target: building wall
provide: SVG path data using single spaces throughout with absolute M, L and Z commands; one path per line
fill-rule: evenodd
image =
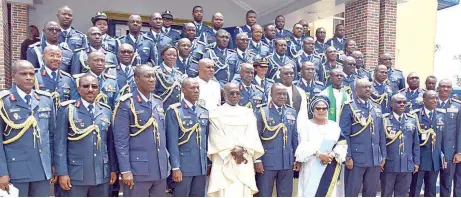
M 143 14 L 150 14 L 153 12 L 162 12 L 168 9 L 171 11 L 174 17 L 179 18 L 192 19 L 192 8 L 196 5 L 201 5 L 204 9 L 204 20 L 210 21 L 213 13 L 219 11 L 214 8 L 227 8 L 219 10 L 224 16 L 225 23 L 225 27 L 241 25 L 245 23 L 245 16 L 246 10 L 242 9 L 230 1 L 213 1 L 205 0 L 183 1 L 178 5 L 178 1 L 174 0 L 170 1 L 144 0 L 115 1 L 97 0 L 44 0 L 42 4 L 34 4 L 35 9 L 30 10 L 29 17 L 30 24 L 36 24 L 41 30 L 45 22 L 52 20 L 57 20 L 56 15 L 58 8 L 67 5 L 74 11 L 74 18 L 73 25 L 75 28 L 84 32 L 92 25 L 90 19 L 93 16 L 99 11 L 113 11 Z
M 333 37 L 334 33 L 333 20 L 334 20 L 332 16 L 330 17 L 328 17 L 321 19 L 316 20 L 312 22 L 313 24 L 312 29 L 311 27 L 312 32 L 312 36 L 315 36 L 315 32 L 317 28 L 323 27 L 325 29 L 326 33 L 326 39 Z
M 395 64 L 396 68 L 402 70 L 405 76 L 410 72 L 417 72 L 421 79 L 421 85 L 423 85 L 426 77 L 434 73 L 434 57 L 435 35 L 437 11 L 437 0 L 409 0 L 406 2 L 398 4 L 397 9 L 396 52 L 396 57 Z

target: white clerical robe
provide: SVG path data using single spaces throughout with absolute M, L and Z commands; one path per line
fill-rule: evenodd
M 212 166 L 207 194 L 208 196 L 233 197 L 249 197 L 258 192 L 255 179 L 254 160 L 259 158 L 264 154 L 264 150 L 258 134 L 256 119 L 251 109 L 240 106 L 231 106 L 226 103 L 210 113 L 210 126 L 208 144 L 208 156 L 212 162 Z M 248 162 L 237 165 L 231 154 L 231 150 L 238 146 L 243 147 L 246 151 L 244 155 Z

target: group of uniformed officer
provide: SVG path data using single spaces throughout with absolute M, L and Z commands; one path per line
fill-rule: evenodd
M 181 34 L 171 27 L 173 19 L 171 11 L 149 15 L 150 30 L 146 34 L 141 32 L 143 21 L 139 15 L 131 15 L 127 20 L 129 31 L 126 36 L 115 38 L 107 35 L 109 18 L 101 11 L 91 19 L 94 27 L 90 27 L 85 35 L 72 27 L 72 10 L 66 6 L 58 10 L 58 22 L 50 21 L 45 24 L 41 41 L 30 46 L 27 52 L 27 61 L 16 61 L 12 67 L 14 83 L 11 89 L 0 92 L 0 127 L 2 131 L 0 153 L 0 189 L 7 190 L 9 182 L 19 189 L 20 196 L 49 196 L 49 184 L 55 184 L 55 196 L 109 196 L 113 190 L 118 197 L 117 179 L 121 176 L 124 196 L 165 196 L 165 189 L 170 188 L 175 196 L 205 196 L 206 178 L 210 163 L 207 158 L 208 110 L 199 98 L 201 90 L 197 81 L 201 60 L 210 58 L 214 63 L 214 80 L 222 86 L 233 82 L 238 88 L 238 104 L 253 109 L 258 122 L 258 129 L 266 154 L 254 164 L 260 196 L 271 196 L 273 183 L 277 179 L 277 195 L 291 197 L 293 170 L 299 171 L 299 165 L 292 159 L 297 146 L 297 111 L 285 102 L 289 94 L 281 83 L 280 68 L 289 65 L 293 66 L 295 85 L 305 91 L 307 101 L 332 84 L 329 71 L 342 69 L 344 78 L 333 79 L 344 88 L 348 88 L 351 100 L 346 101 L 341 110 L 339 124 L 348 144 L 345 174 L 345 196 L 358 196 L 362 187 L 362 196 L 376 196 L 379 177 L 381 181 L 382 196 L 405 196 L 410 188 L 410 196 L 419 196 L 423 181 L 425 196 L 436 196 L 436 182 L 440 172 L 440 196 L 450 196 L 454 180 L 454 196 L 461 196 L 461 169 L 457 168 L 461 158 L 460 136 L 456 124 L 461 118 L 458 114 L 461 102 L 451 97 L 452 83 L 446 80 L 439 81 L 437 92 L 430 88 L 424 90 L 419 88 L 419 75 L 410 72 L 405 82 L 402 72 L 393 68 L 390 54 L 382 54 L 374 71 L 366 71 L 362 53 L 356 49 L 355 42 L 346 39 L 344 25 L 336 26 L 334 37 L 325 42 L 326 33 L 324 28 L 316 29 L 315 39 L 304 34 L 302 23 L 293 25 L 293 32 L 285 29 L 285 17 L 277 16 L 274 24 L 262 27 L 256 23 L 257 13 L 251 10 L 246 13 L 246 25 L 237 28 L 234 38 L 223 28 L 223 16 L 220 12 L 213 15 L 211 28 L 203 23 L 203 8 L 197 5 L 192 11 L 194 22 L 184 24 Z M 173 181 L 167 188 L 167 176 Z

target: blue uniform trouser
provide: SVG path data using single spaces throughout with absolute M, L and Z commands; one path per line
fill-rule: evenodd
M 151 181 L 134 181 L 134 185 L 132 189 L 129 189 L 129 185 L 123 184 L 123 196 L 126 197 L 165 197 L 166 195 L 166 179 L 161 179 L 163 180 Z
M 440 172 L 440 197 L 449 197 L 451 196 L 452 186 L 454 175 L 456 167 L 456 164 L 453 164 L 452 161 L 450 161 L 446 164 L 448 164 L 447 169 L 441 169 Z
M 454 177 L 454 181 L 453 196 L 456 197 L 461 197 L 461 164 L 456 164 L 455 172 Z
M 408 191 L 410 187 L 412 178 L 412 172 L 403 172 L 399 173 L 395 172 L 383 172 L 381 175 L 381 197 L 393 197 L 391 196 L 400 197 L 407 197 L 408 195 Z
M 24 182 L 16 183 L 12 181 L 10 181 L 11 184 L 19 190 L 19 197 L 49 197 L 50 195 L 50 181 L 48 180 L 42 180 L 44 181 L 28 182 Z
M 256 183 L 259 190 L 258 196 L 263 197 L 271 197 L 273 192 L 274 180 L 276 183 L 277 197 L 292 197 L 293 181 L 293 172 L 292 168 L 287 170 L 265 170 L 263 174 L 256 173 Z
M 182 181 L 177 183 L 173 183 L 173 195 L 176 197 L 206 197 L 205 191 L 206 183 L 206 175 L 201 175 L 199 176 L 183 176 Z
M 365 197 L 376 197 L 380 175 L 380 166 L 370 167 L 363 167 L 353 166 L 353 169 L 347 169 L 346 167 L 345 174 L 345 197 L 358 197 L 361 188 L 363 183 L 362 196 Z
M 104 184 L 94 185 L 72 185 L 72 186 L 69 191 L 63 190 L 61 190 L 61 195 L 64 197 L 107 197 L 109 193 L 109 183 L 102 183 Z
M 424 197 L 436 197 L 436 184 L 439 171 L 425 171 L 419 170 L 417 173 L 413 174 L 411 184 L 409 197 L 419 197 L 420 195 L 421 190 L 423 181 L 424 181 Z

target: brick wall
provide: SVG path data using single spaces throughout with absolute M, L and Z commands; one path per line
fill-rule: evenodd
M 8 20 L 8 9 L 6 0 L 0 0 L 0 11 L 1 9 L 0 16 L 0 27 L 1 25 L 2 29 L 0 32 L 0 90 L 8 89 L 10 87 L 11 83 L 10 67 L 11 63 L 10 54 L 10 42 Z
M 376 67 L 378 63 L 379 51 L 379 32 L 380 10 L 380 0 L 351 0 L 346 2 L 345 9 L 345 21 L 346 31 L 348 39 L 352 39 L 356 41 L 358 48 L 364 55 L 364 60 L 367 68 L 372 68 Z
M 396 1 L 390 0 L 381 0 L 380 5 L 380 20 L 379 25 L 380 23 L 379 40 L 379 54 L 388 53 L 393 57 L 395 57 L 396 35 L 396 21 L 397 9 L 397 5 Z
M 28 15 L 28 6 L 24 4 L 12 4 L 11 7 L 11 46 L 12 62 L 13 62 L 20 59 L 21 44 L 27 37 Z

